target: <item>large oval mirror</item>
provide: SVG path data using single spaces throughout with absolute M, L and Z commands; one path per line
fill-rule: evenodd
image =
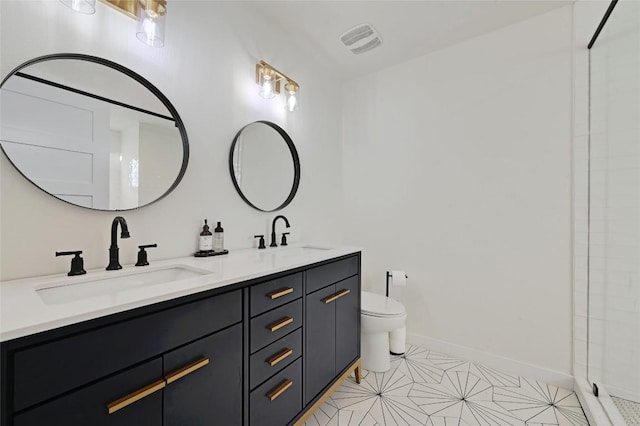
M 298 189 L 300 177 L 300 164 L 298 154 L 292 140 L 282 128 L 272 122 L 264 121 L 256 121 L 245 126 L 238 132 L 233 141 L 230 152 L 229 163 L 231 176 L 235 187 L 242 199 L 251 206 L 261 211 L 269 212 L 281 209 L 288 205 L 293 199 Z
M 29 180 L 39 188 L 60 199 L 78 206 L 100 210 L 129 210 L 149 204 L 165 196 L 177 186 L 185 172 L 189 155 L 187 134 L 179 115 L 167 98 L 154 86 L 140 75 L 118 64 L 101 58 L 78 54 L 56 54 L 36 58 L 18 66 L 0 84 L 0 146 L 11 163 Z

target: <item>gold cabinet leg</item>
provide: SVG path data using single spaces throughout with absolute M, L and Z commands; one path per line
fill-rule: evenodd
M 359 384 L 361 383 L 361 368 L 359 364 L 356 367 L 354 371 L 356 383 Z

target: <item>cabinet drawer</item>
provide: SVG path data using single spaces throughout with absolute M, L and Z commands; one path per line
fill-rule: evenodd
M 250 311 L 252 317 L 301 297 L 302 295 L 302 273 L 297 273 L 250 287 Z
M 77 426 L 83 425 L 100 426 L 125 426 L 162 425 L 162 388 L 110 414 L 106 405 L 132 394 L 162 379 L 162 360 L 158 358 L 60 398 L 19 414 L 15 418 L 14 426 L 37 426 L 54 425 Z
M 250 326 L 251 354 L 298 328 L 302 325 L 303 320 L 302 311 L 302 299 L 298 300 L 282 306 L 252 319 Z
M 302 353 L 302 328 L 280 339 L 263 349 L 252 355 L 250 359 L 250 388 L 252 389 L 268 378 L 296 360 Z
M 359 256 L 354 256 L 336 262 L 309 269 L 306 273 L 306 293 L 308 294 L 324 287 L 352 276 L 358 274 L 359 270 Z
M 250 426 L 258 426 L 262 425 L 266 426 L 285 425 L 302 410 L 302 360 L 299 359 L 259 387 L 250 394 Z
M 241 291 L 234 291 L 100 328 L 16 352 L 14 356 L 14 410 L 18 411 L 118 371 L 238 322 L 242 319 Z

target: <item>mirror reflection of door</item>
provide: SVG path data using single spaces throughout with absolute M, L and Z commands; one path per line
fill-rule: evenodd
M 180 129 L 181 121 L 176 121 L 160 99 L 144 85 L 123 72 L 112 68 L 107 61 L 96 62 L 80 58 L 50 58 L 30 64 L 20 69 L 5 80 L 0 89 L 0 142 L 4 152 L 15 167 L 30 181 L 53 196 L 79 206 L 103 210 L 124 210 L 146 205 L 164 196 L 173 188 L 184 172 L 188 149 Z
M 109 197 L 109 183 L 106 178 L 109 167 L 109 107 L 102 102 L 74 93 L 21 78 L 14 78 L 6 82 L 1 92 L 2 125 L 0 134 L 3 142 L 3 148 L 14 164 L 19 165 L 22 173 L 28 175 L 33 182 L 53 195 L 70 202 L 87 207 L 107 204 Z

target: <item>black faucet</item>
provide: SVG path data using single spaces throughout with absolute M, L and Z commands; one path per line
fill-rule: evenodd
M 129 238 L 130 236 L 126 220 L 122 216 L 118 216 L 113 219 L 111 230 L 111 245 L 109 249 L 109 264 L 106 268 L 106 270 L 114 270 L 123 269 L 119 262 L 119 249 L 117 245 L 117 232 L 118 224 L 122 225 L 121 226 L 121 238 Z
M 274 218 L 274 219 L 272 223 L 271 242 L 270 247 L 277 247 L 276 238 L 276 234 L 275 229 L 276 221 L 281 218 L 285 221 L 286 227 L 289 228 L 290 226 L 288 219 L 284 216 L 283 215 L 279 215 Z

